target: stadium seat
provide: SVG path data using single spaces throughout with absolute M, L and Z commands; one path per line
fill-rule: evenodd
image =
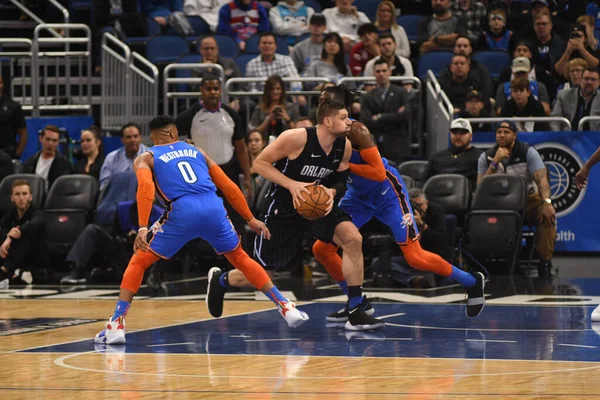
M 522 246 L 522 235 L 523 217 L 527 203 L 527 186 L 525 180 L 519 176 L 504 174 L 496 174 L 485 177 L 477 187 L 473 199 L 471 210 L 466 217 L 462 247 L 466 254 L 475 260 L 481 259 L 498 258 L 506 260 L 510 274 L 513 273 Z
M 366 14 L 370 20 L 375 21 L 377 16 L 377 9 L 380 2 L 372 0 L 355 0 L 353 5 L 360 11 Z
M 137 179 L 135 173 L 131 172 L 122 172 L 114 175 L 109 183 L 101 192 L 98 198 L 95 222 L 98 224 L 112 224 L 116 215 L 118 203 L 126 201 L 131 201 L 136 199 L 137 183 Z
M 154 64 L 164 64 L 173 62 L 179 58 L 183 54 L 188 53 L 189 49 L 188 43 L 182 38 L 178 36 L 154 36 L 148 42 L 146 48 L 146 58 Z
M 176 61 L 176 63 L 182 64 L 191 63 L 201 63 L 202 57 L 202 55 L 198 53 L 188 53 L 180 56 Z
M 217 34 L 213 36 L 217 42 L 219 49 L 219 55 L 228 58 L 235 58 L 238 54 L 238 44 L 231 36 Z
M 416 185 L 415 180 L 411 177 L 407 175 L 401 175 L 406 187 L 406 190 L 409 190 L 416 187 Z
M 472 59 L 478 62 L 486 67 L 490 73 L 491 77 L 494 79 L 498 79 L 502 71 L 508 67 L 511 67 L 512 59 L 509 53 L 501 51 L 480 51 L 473 54 Z
M 453 54 L 454 53 L 444 51 L 442 52 L 429 52 L 424 54 L 420 56 L 418 63 L 417 72 L 417 77 L 421 79 L 426 76 L 428 70 L 432 70 L 435 76 L 438 77 L 443 69 L 450 64 Z
M 414 179 L 416 187 L 422 187 L 426 180 L 428 172 L 428 162 L 423 160 L 416 160 L 412 161 L 408 161 L 401 163 L 398 169 L 401 175 L 405 175 L 410 177 Z
M 211 32 L 210 27 L 201 17 L 197 16 L 187 16 L 188 20 L 194 31 L 194 34 L 197 36 L 205 35 L 210 33 Z
M 313 8 L 316 13 L 320 13 L 322 10 L 322 8 L 320 4 L 317 0 L 304 0 L 305 5 L 306 5 Z
M 418 15 L 402 15 L 397 18 L 398 25 L 402 26 L 406 32 L 409 40 L 412 43 L 416 43 L 420 26 L 425 17 Z
M 236 65 L 237 65 L 240 70 L 241 77 L 246 75 L 246 67 L 249 61 L 258 56 L 259 56 L 259 53 L 254 53 L 250 54 L 248 53 L 244 53 L 246 54 L 241 54 L 236 57 L 235 58 Z
M 469 209 L 470 198 L 469 181 L 465 176 L 457 174 L 440 174 L 432 177 L 428 179 L 423 188 L 425 194 L 427 199 L 443 207 L 445 214 L 453 214 L 457 216 L 463 216 Z
M 161 28 L 159 24 L 151 18 L 147 18 L 147 36 L 149 37 L 162 34 L 161 33 Z
M 289 50 L 287 37 L 276 35 L 276 40 L 277 48 L 276 50 L 277 54 L 289 55 Z M 246 45 L 246 53 L 259 53 L 259 43 L 260 35 L 253 35 L 247 40 Z
M 45 184 L 44 179 L 34 174 L 13 174 L 5 177 L 0 183 L 0 216 L 6 214 L 14 206 L 10 200 L 10 197 L 12 190 L 11 186 L 14 180 L 26 180 L 30 185 L 33 199 L 32 203 L 35 207 L 40 208 L 42 207 L 45 196 Z

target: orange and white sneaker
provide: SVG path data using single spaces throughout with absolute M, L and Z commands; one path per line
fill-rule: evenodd
M 304 323 L 309 320 L 309 316 L 305 312 L 298 310 L 293 302 L 289 301 L 285 302 L 278 302 L 278 310 L 281 315 L 286 321 L 289 327 L 294 328 L 300 327 Z
M 100 343 L 109 345 L 124 344 L 126 343 L 125 334 L 125 321 L 123 315 L 112 321 L 112 316 L 105 325 L 105 329 L 96 334 L 95 339 L 94 338 L 95 343 Z

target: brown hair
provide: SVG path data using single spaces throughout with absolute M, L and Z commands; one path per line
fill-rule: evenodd
M 576 21 L 576 24 L 586 24 L 593 27 L 595 26 L 595 20 L 593 16 L 589 15 L 582 15 L 578 17 Z
M 28 186 L 31 193 L 31 187 L 28 181 L 27 181 L 23 179 L 17 179 L 11 183 L 11 193 L 14 188 L 20 186 Z
M 317 122 L 322 125 L 324 118 L 333 116 L 333 115 L 338 113 L 341 110 L 345 110 L 346 108 L 343 102 L 338 101 L 334 99 L 324 98 L 320 103 L 317 110 Z
M 270 93 L 273 88 L 278 84 L 281 86 L 282 90 L 281 96 L 279 104 L 285 107 L 286 91 L 284 81 L 279 75 L 275 75 L 270 77 L 266 80 L 260 106 L 263 112 L 268 112 L 273 103 L 271 97 Z
M 569 71 L 572 67 L 577 66 L 581 66 L 584 70 L 588 68 L 588 64 L 587 61 L 582 58 L 574 58 L 567 63 L 567 67 L 564 74 L 564 76 L 569 82 Z
M 537 14 L 534 19 L 534 23 L 538 21 L 541 18 L 545 16 L 547 16 L 551 24 L 553 23 L 552 18 L 548 10 L 544 10 Z
M 49 124 L 45 126 L 44 127 L 41 132 L 40 135 L 42 137 L 44 136 L 46 131 L 49 131 L 54 132 L 60 135 L 60 132 L 58 127 L 54 125 Z
M 510 88 L 511 86 L 511 90 L 530 90 L 530 83 L 527 77 L 520 77 L 520 78 L 516 78 L 511 81 Z
M 375 26 L 379 27 L 379 13 L 382 6 L 385 5 L 391 7 L 392 15 L 392 28 L 395 28 L 397 25 L 396 17 L 397 13 L 396 8 L 392 1 L 387 0 L 383 0 L 379 5 L 377 9 L 376 16 Z

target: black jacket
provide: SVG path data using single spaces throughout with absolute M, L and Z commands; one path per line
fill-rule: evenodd
M 385 97 L 382 101 L 378 87 L 361 97 L 361 104 L 360 119 L 369 129 L 374 134 L 391 134 L 400 133 L 403 129 L 404 123 L 407 119 L 408 113 L 408 109 L 401 113 L 397 113 L 399 108 L 408 104 L 408 92 L 402 87 L 395 85 L 390 85 Z M 381 118 L 376 121 L 371 118 L 376 114 L 381 114 Z
M 73 169 L 68 159 L 63 155 L 57 151 L 54 159 L 51 165 L 48 175 L 48 189 L 50 189 L 55 180 L 61 176 L 71 174 Z M 38 152 L 26 160 L 24 166 L 24 173 L 35 174 L 37 164 L 38 160 L 41 155 L 41 151 Z
M 18 226 L 21 232 L 21 237 L 35 237 L 41 240 L 45 237 L 45 220 L 43 212 L 31 205 L 25 213 L 22 218 L 19 218 L 16 207 L 14 207 L 5 215 L 4 215 L 0 221 L 0 239 L 1 237 L 3 242 L 11 228 Z
M 95 178 L 99 181 L 100 172 L 105 158 L 104 154 L 99 154 L 94 161 L 94 162 L 90 167 L 89 173 L 86 173 L 85 168 L 87 164 L 87 157 L 83 157 L 75 164 L 74 173 L 79 174 L 84 174 L 89 175 Z

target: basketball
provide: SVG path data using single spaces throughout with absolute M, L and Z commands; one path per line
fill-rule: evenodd
M 322 186 L 314 185 L 310 185 L 305 187 L 311 192 L 309 193 L 302 192 L 302 196 L 304 200 L 300 207 L 297 208 L 297 212 L 303 217 L 308 220 L 317 220 L 324 217 L 327 209 L 327 203 L 329 200 L 329 196 Z

